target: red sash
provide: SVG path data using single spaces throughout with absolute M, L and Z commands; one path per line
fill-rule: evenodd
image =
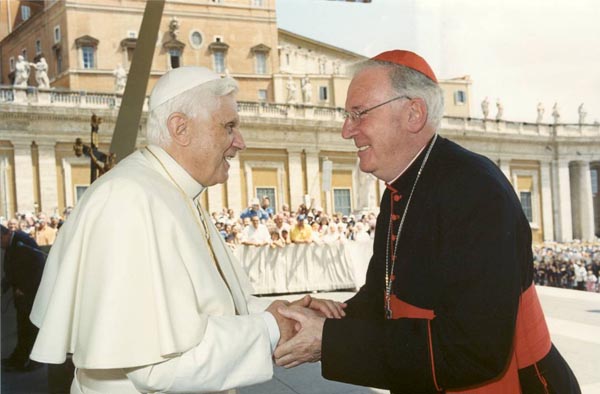
M 510 362 L 504 372 L 496 379 L 478 386 L 469 388 L 448 390 L 447 393 L 476 394 L 494 394 L 521 393 L 518 374 L 518 370 L 533 365 L 547 355 L 551 347 L 551 341 L 550 336 L 538 296 L 533 284 L 520 296 L 515 332 L 514 346 Z M 429 328 L 429 346 L 434 382 L 438 390 L 442 390 L 435 380 L 435 362 L 432 347 L 430 321 L 435 318 L 434 311 L 416 307 L 403 301 L 392 295 L 390 303 L 394 319 L 403 318 L 415 318 L 428 320 Z M 545 381 L 541 375 L 540 380 Z

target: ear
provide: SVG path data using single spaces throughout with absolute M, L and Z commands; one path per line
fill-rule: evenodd
M 424 100 L 420 98 L 415 98 L 411 100 L 408 109 L 408 131 L 415 134 L 421 131 L 425 126 L 427 122 L 428 115 L 428 111 L 427 106 Z
M 189 118 L 185 114 L 178 112 L 174 112 L 168 117 L 167 122 L 167 127 L 172 141 L 178 145 L 187 146 L 190 142 L 191 138 L 191 134 L 188 126 L 189 124 Z

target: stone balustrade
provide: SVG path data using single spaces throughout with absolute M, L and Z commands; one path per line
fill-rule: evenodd
M 449 131 L 512 135 L 549 136 L 571 137 L 584 136 L 589 137 L 600 136 L 600 124 L 558 124 L 517 122 L 488 119 L 445 116 L 442 121 L 442 129 Z M 112 109 L 121 105 L 122 95 L 113 93 L 81 92 L 51 89 L 44 90 L 31 87 L 25 88 L 19 88 L 12 86 L 0 85 L 0 104 L 51 106 L 85 108 Z M 343 112 L 340 108 L 322 107 L 304 105 L 240 101 L 238 105 L 241 116 L 266 118 L 303 119 L 333 121 L 343 122 Z M 147 98 L 143 110 L 147 110 Z

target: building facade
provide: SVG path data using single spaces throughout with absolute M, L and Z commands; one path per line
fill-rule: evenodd
M 226 0 L 218 1 L 167 1 L 155 49 L 148 90 L 165 71 L 183 65 L 202 65 L 236 78 L 240 82 L 239 107 L 247 148 L 232 161 L 228 183 L 210 188 L 203 198 L 210 212 L 229 207 L 239 213 L 253 196 L 269 195 L 276 210 L 286 203 L 294 209 L 301 204 L 323 207 L 326 212 L 358 213 L 376 210 L 385 186 L 370 175 L 359 172 L 354 144 L 341 138 L 342 114 L 351 66 L 365 57 L 277 28 L 274 0 Z M 67 206 L 74 206 L 89 184 L 89 159 L 76 156 L 72 147 L 76 138 L 88 139 L 92 113 L 102 118 L 98 137 L 100 150 L 108 151 L 122 98 L 115 69 L 128 69 L 133 57 L 145 2 L 133 0 L 107 0 L 100 3 L 90 0 L 47 1 L 43 2 L 0 2 L 0 76 L 0 216 L 8 217 L 23 211 L 62 212 Z M 495 161 L 513 184 L 531 224 L 535 241 L 589 239 L 600 233 L 598 186 L 600 163 L 600 129 L 599 125 L 533 124 L 474 118 L 469 113 L 471 79 L 464 77 L 441 81 L 447 109 L 439 133 Z M 19 55 L 33 63 L 46 58 L 51 89 L 36 88 L 35 70 L 31 71 L 26 87 L 13 87 Z M 145 117 L 140 123 L 137 146 L 144 146 Z

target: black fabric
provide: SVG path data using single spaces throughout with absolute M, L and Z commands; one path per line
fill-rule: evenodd
M 534 365 L 523 369 L 519 370 L 519 378 L 523 394 L 544 394 L 581 393 L 577 380 L 571 369 L 556 348 L 552 346 L 551 350 L 544 358 Z
M 430 328 L 437 386 L 442 390 L 477 385 L 500 376 L 507 366 L 511 352 L 520 293 L 530 286 L 533 275 L 530 227 L 512 186 L 494 163 L 482 156 L 469 151 L 446 139 L 438 137 L 413 195 L 399 242 L 392 291 L 399 299 L 417 307 L 434 311 L 436 317 L 428 324 L 427 320 L 406 318 L 390 321 L 384 319 L 385 267 L 387 236 L 391 213 L 395 215 L 394 234 L 407 203 L 411 189 L 425 155 L 426 149 L 400 178 L 390 185 L 383 195 L 378 216 L 372 257 L 367 273 L 366 283 L 354 297 L 348 301 L 347 318 L 339 321 L 327 320 L 324 329 L 322 355 L 322 371 L 324 377 L 355 384 L 386 388 L 398 393 L 436 393 L 428 340 Z M 397 194 L 401 197 L 395 201 L 392 196 Z
M 42 275 L 46 258 L 45 254 L 39 250 L 37 243 L 24 232 L 17 231 L 12 234 L 11 242 L 6 249 L 4 265 L 6 283 L 8 288 L 12 288 L 17 322 L 17 344 L 10 358 L 18 364 L 24 364 L 28 361 L 38 330 L 29 320 L 29 316 Z

